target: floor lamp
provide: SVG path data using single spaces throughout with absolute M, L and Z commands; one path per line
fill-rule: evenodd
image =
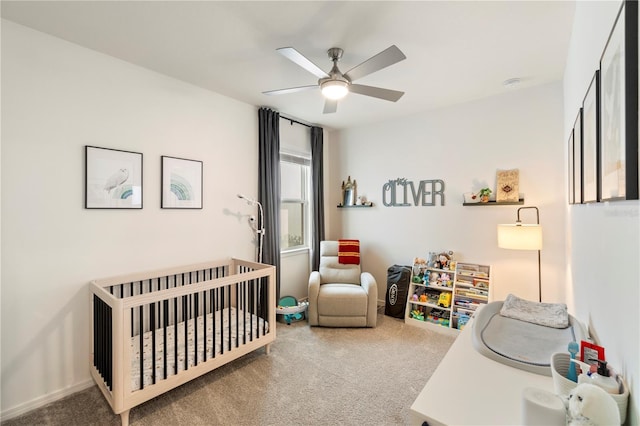
M 250 205 L 257 205 L 259 208 L 259 221 L 257 225 L 252 223 L 252 227 L 257 234 L 258 244 L 258 263 L 262 263 L 262 254 L 263 242 L 265 234 L 264 221 L 264 215 L 263 208 L 260 202 L 256 200 L 247 197 L 241 194 L 237 194 L 237 197 L 246 201 Z
M 515 224 L 499 224 L 497 228 L 498 238 L 498 246 L 501 248 L 523 250 L 537 250 L 538 254 L 539 302 L 542 302 L 541 293 L 541 268 L 540 251 L 542 248 L 542 228 L 540 224 L 538 207 L 520 207 L 517 211 L 517 220 Z M 536 224 L 523 224 L 520 218 L 520 211 L 525 209 L 535 209 L 536 213 Z

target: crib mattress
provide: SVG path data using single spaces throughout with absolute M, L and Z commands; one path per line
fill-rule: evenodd
M 236 309 L 232 307 L 216 312 L 214 336 L 212 313 L 197 318 L 197 364 L 205 362 L 205 352 L 207 360 L 226 352 L 235 347 L 238 338 L 236 330 Z M 143 357 L 143 379 L 144 387 L 153 384 L 153 334 L 155 333 L 155 364 L 156 383 L 165 378 L 165 359 L 164 328 L 143 333 L 142 351 Z M 188 369 L 196 364 L 196 357 L 195 320 L 187 320 L 187 340 L 185 346 L 185 322 L 179 323 L 177 329 L 177 369 L 178 373 L 185 370 L 185 356 Z M 240 310 L 237 316 L 239 320 L 240 347 L 243 343 L 242 335 L 246 336 L 246 342 L 263 335 L 268 331 L 268 323 L 254 314 Z M 140 377 L 140 336 L 133 336 L 131 340 L 131 382 L 132 390 L 141 390 Z M 176 335 L 174 325 L 169 325 L 166 331 L 166 351 L 167 377 L 175 375 L 176 368 L 175 345 Z M 229 320 L 229 309 L 231 309 L 231 324 Z M 229 345 L 229 332 L 231 332 L 231 345 Z M 204 325 L 206 322 L 206 334 Z

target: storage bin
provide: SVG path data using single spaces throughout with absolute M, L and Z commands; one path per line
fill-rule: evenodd
M 571 365 L 569 353 L 561 352 L 557 352 L 551 355 L 551 369 L 555 392 L 563 398 L 567 398 L 572 389 L 579 384 L 566 378 L 570 363 Z M 626 421 L 626 417 L 629 393 L 628 387 L 620 375 L 616 377 L 622 391 L 620 394 L 611 394 L 618 406 L 620 413 L 621 425 Z

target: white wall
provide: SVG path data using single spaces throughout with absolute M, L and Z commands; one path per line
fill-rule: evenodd
M 233 256 L 250 259 L 254 257 L 253 235 L 246 218 L 257 211 L 236 198 L 236 193 L 257 194 L 257 113 L 256 108 L 11 23 L 2 21 L 2 194 L 1 407 L 3 419 L 91 384 L 89 373 L 89 300 L 86 283 L 92 279 L 130 272 Z M 144 210 L 87 210 L 83 209 L 84 148 L 86 144 L 144 153 Z M 204 161 L 204 208 L 200 210 L 160 210 L 160 158 L 161 154 Z
M 517 206 L 463 206 L 463 193 L 486 186 L 495 189 L 495 174 L 498 169 L 518 168 L 520 172 L 520 192 L 525 194 L 525 206 L 538 206 L 543 227 L 542 273 L 543 301 L 564 301 L 565 267 L 565 196 L 564 173 L 565 159 L 561 84 L 556 84 L 510 92 L 492 98 L 365 127 L 331 132 L 328 213 L 331 221 L 330 238 L 360 238 L 362 246 L 363 268 L 372 272 L 377 280 L 380 299 L 384 299 L 386 288 L 386 269 L 393 264 L 410 264 L 415 256 L 425 257 L 429 251 L 453 250 L 459 260 L 491 264 L 493 268 L 494 299 L 503 299 L 509 292 L 534 300 L 538 299 L 537 252 L 506 250 L 497 248 L 496 224 L 515 222 Z M 387 180 L 405 178 L 413 181 L 441 179 L 445 182 L 445 206 L 427 206 L 387 207 L 383 205 L 382 189 Z M 341 184 L 349 175 L 358 182 L 358 194 L 364 195 L 375 204 L 371 209 L 337 209 Z M 522 211 L 523 222 L 535 222 L 534 210 Z
M 640 203 L 636 201 L 618 202 L 568 206 L 566 213 L 568 218 L 567 243 L 569 250 L 569 301 L 574 304 L 577 315 L 590 326 L 592 332 L 605 348 L 605 354 L 611 365 L 624 375 L 631 389 L 631 405 L 627 424 L 640 425 L 639 413 L 640 401 L 640 316 L 638 308 L 640 301 Z M 564 134 L 568 136 L 593 74 L 599 67 L 599 60 L 620 6 L 619 2 L 577 2 L 570 48 L 564 79 Z

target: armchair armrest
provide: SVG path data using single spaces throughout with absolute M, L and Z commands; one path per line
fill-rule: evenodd
M 361 272 L 361 285 L 366 291 L 368 296 L 367 309 L 367 327 L 375 327 L 377 319 L 377 306 L 378 290 L 376 281 L 372 274 L 368 272 Z
M 319 325 L 318 315 L 317 302 L 320 286 L 320 275 L 318 271 L 312 271 L 309 278 L 308 291 L 308 300 L 309 304 L 308 309 L 308 316 L 310 326 L 315 326 Z

